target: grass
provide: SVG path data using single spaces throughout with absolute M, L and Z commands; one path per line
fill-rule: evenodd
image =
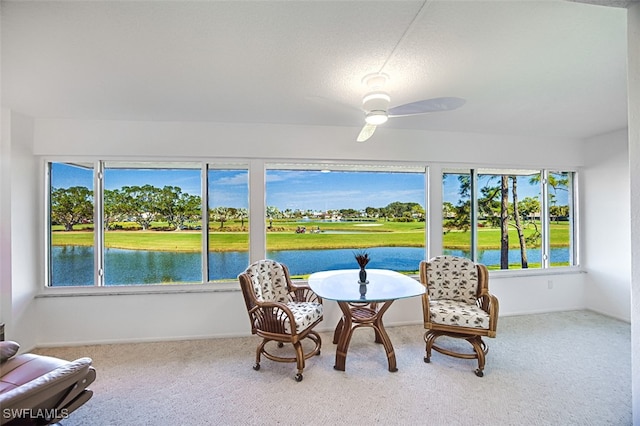
M 273 230 L 267 232 L 267 249 L 272 250 L 286 250 L 360 248 L 399 246 L 406 247 L 423 247 L 425 242 L 424 222 L 346 222 L 304 223 L 288 221 L 273 221 Z M 119 230 L 105 232 L 105 247 L 137 250 L 198 252 L 202 250 L 201 231 L 135 231 Z M 247 251 L 249 247 L 249 232 L 228 232 L 224 229 L 240 229 L 240 223 L 227 223 L 221 232 L 216 225 L 210 232 L 209 251 Z M 82 230 L 67 232 L 54 228 L 52 235 L 52 245 L 60 245 L 93 246 L 93 232 L 85 225 Z M 500 232 L 499 228 L 480 228 L 478 235 L 478 245 L 480 249 L 500 249 Z M 443 234 L 443 246 L 447 248 L 468 249 L 470 245 L 470 232 L 453 231 Z M 568 246 L 569 236 L 569 222 L 551 223 L 551 242 L 554 247 Z M 319 224 L 321 231 L 337 231 L 346 233 L 295 233 L 296 227 L 306 226 L 307 230 L 315 229 Z M 515 230 L 510 230 L 509 240 L 512 248 L 518 248 L 518 240 Z M 532 233 L 534 229 L 526 229 L 526 235 Z
M 328 249 L 351 248 L 356 247 L 361 248 L 380 247 L 384 246 L 389 247 L 397 246 L 408 247 L 423 247 L 425 242 L 424 233 L 389 233 L 371 232 L 373 233 L 351 234 L 300 234 L 272 233 L 267 234 L 267 248 L 271 250 L 280 250 L 295 249 L 299 250 L 310 249 Z
M 500 228 L 494 228 L 486 227 L 478 229 L 478 247 L 482 249 L 500 249 Z M 458 249 L 468 249 L 470 245 L 471 232 L 467 231 L 451 231 L 443 234 L 443 246 L 447 248 Z M 550 242 L 552 247 L 564 247 L 568 246 L 569 238 L 569 222 L 559 222 L 550 224 Z M 517 232 L 515 229 L 509 229 L 509 240 L 511 248 L 518 248 L 519 244 Z M 525 229 L 525 237 L 530 236 L 536 231 L 532 226 Z M 529 244 L 528 247 L 534 247 Z

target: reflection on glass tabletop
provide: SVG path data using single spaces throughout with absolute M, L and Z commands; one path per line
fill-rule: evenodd
M 425 293 L 425 287 L 414 278 L 391 270 L 375 269 L 366 269 L 368 284 L 362 286 L 359 282 L 359 269 L 350 269 L 348 270 L 337 270 L 317 272 L 309 276 L 308 283 L 312 290 L 321 297 L 325 299 L 347 302 L 379 302 L 417 296 Z

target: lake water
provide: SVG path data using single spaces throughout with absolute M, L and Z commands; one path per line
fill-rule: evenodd
M 155 251 L 109 249 L 105 250 L 105 285 L 117 285 L 202 282 L 201 273 L 202 265 L 200 253 L 178 253 Z M 300 250 L 268 251 L 266 257 L 287 264 L 292 275 L 301 275 L 323 270 L 342 269 L 352 269 L 357 267 L 353 257 L 355 249 L 337 249 L 335 250 Z M 52 282 L 54 286 L 70 286 L 93 285 L 93 248 L 73 246 L 52 247 Z M 425 256 L 424 248 L 394 247 L 367 248 L 372 259 L 367 267 L 402 271 L 415 271 Z M 210 280 L 235 279 L 248 265 L 249 257 L 247 252 L 209 253 L 210 271 Z M 486 265 L 500 265 L 500 250 L 486 250 L 479 253 L 479 261 Z M 553 262 L 569 262 L 569 248 L 556 248 L 551 250 L 551 258 Z M 540 250 L 528 250 L 528 259 L 530 263 L 540 263 Z M 520 262 L 520 254 L 518 249 L 509 251 L 510 264 Z M 445 254 L 468 257 L 469 254 L 461 250 L 445 250 Z

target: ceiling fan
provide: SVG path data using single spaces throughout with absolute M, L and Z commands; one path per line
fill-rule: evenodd
M 435 112 L 454 110 L 462 106 L 466 102 L 464 99 L 453 97 L 444 97 L 421 100 L 389 108 L 390 101 L 390 97 L 388 93 L 383 90 L 389 76 L 381 72 L 366 75 L 362 80 L 369 90 L 363 97 L 362 106 L 365 116 L 365 123 L 356 140 L 359 142 L 363 142 L 369 139 L 374 133 L 378 125 L 385 123 L 389 118 L 410 116 Z

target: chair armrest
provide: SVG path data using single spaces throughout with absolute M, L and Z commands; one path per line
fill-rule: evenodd
M 428 291 L 428 288 L 427 291 L 421 295 L 423 310 L 423 319 L 424 327 L 426 328 L 430 328 L 432 323 L 431 324 L 430 302 Z
M 489 328 L 490 332 L 489 337 L 495 337 L 495 332 L 497 328 L 497 324 L 499 311 L 499 303 L 497 297 L 489 293 L 485 293 L 478 298 L 478 303 L 479 307 L 489 314 Z
M 295 319 L 293 314 L 286 304 L 275 302 L 260 302 L 249 311 L 252 322 L 253 328 L 263 331 L 280 334 L 297 334 Z M 285 325 L 289 325 L 290 331 L 287 331 Z
M 289 300 L 293 302 L 313 302 L 322 304 L 322 299 L 306 284 L 299 284 L 291 283 L 290 287 L 291 291 L 289 294 Z

